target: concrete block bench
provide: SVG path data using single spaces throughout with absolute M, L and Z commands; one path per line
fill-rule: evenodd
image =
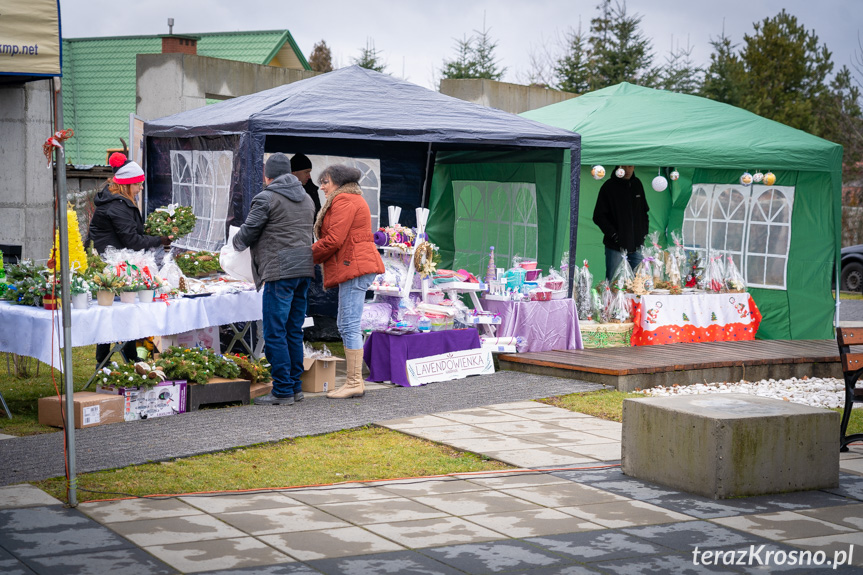
M 834 487 L 838 486 L 839 470 L 838 436 L 839 414 L 833 411 L 805 406 L 789 402 L 743 394 L 707 394 L 690 396 L 650 397 L 624 400 L 622 422 L 622 469 L 624 474 L 714 499 L 719 499 Z

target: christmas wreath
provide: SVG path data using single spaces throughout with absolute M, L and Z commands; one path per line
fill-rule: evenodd
M 429 242 L 423 242 L 416 247 L 413 259 L 415 270 L 423 277 L 431 275 L 435 273 L 437 264 L 439 260 L 438 250 L 437 246 Z
M 184 348 L 173 346 L 162 352 L 159 359 L 155 362 L 155 366 L 163 371 L 169 380 L 185 380 L 189 383 L 196 384 L 205 384 L 213 377 L 222 377 L 228 379 L 236 379 L 240 374 L 240 369 L 233 360 L 205 348 Z
M 200 251 L 198 252 L 186 252 L 176 257 L 175 262 L 185 276 L 190 277 L 209 275 L 209 274 L 223 271 L 219 263 L 219 255 L 206 251 Z
M 249 356 L 241 354 L 233 354 L 228 357 L 236 363 L 240 370 L 240 378 L 247 379 L 253 384 L 264 381 L 270 381 L 272 378 L 270 372 L 270 365 L 265 358 L 255 359 Z
M 145 226 L 145 233 L 149 235 L 158 236 L 166 236 L 172 239 L 176 239 L 191 233 L 195 226 L 196 222 L 196 218 L 191 207 L 175 204 L 171 204 L 162 208 L 158 208 L 148 216 Z
M 6 288 L 1 296 L 6 300 L 14 304 L 41 307 L 43 297 L 52 291 L 52 286 L 59 295 L 59 286 L 53 286 L 46 278 L 48 271 L 44 266 L 38 266 L 31 260 L 24 260 L 20 264 L 9 266 L 6 270 Z

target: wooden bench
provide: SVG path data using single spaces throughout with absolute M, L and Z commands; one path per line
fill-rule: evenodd
M 846 435 L 852 409 L 854 403 L 863 403 L 863 390 L 856 387 L 857 382 L 863 374 L 863 350 L 855 350 L 852 354 L 852 346 L 863 346 L 863 328 L 837 328 L 837 339 L 845 385 L 845 401 L 840 430 L 840 451 L 848 452 L 848 444 L 863 440 L 863 432 L 850 435 Z

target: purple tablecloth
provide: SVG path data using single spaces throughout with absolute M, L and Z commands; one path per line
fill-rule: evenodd
M 528 352 L 575 349 L 583 349 L 582 340 L 578 320 L 578 316 L 574 300 L 568 298 L 559 300 L 527 302 L 488 300 L 482 299 L 483 309 L 499 314 L 502 320 L 496 331 L 496 336 L 501 337 L 523 336 L 526 340 Z
M 372 332 L 364 345 L 364 359 L 370 371 L 367 381 L 388 381 L 401 386 L 409 387 L 405 361 L 456 351 L 481 348 L 478 333 L 475 329 L 460 329 L 425 333 L 418 333 L 406 335 L 392 335 L 381 332 Z

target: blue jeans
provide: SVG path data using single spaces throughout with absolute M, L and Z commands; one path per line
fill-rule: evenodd
M 363 346 L 361 330 L 361 321 L 366 292 L 374 280 L 377 274 L 366 274 L 339 284 L 339 300 L 337 324 L 345 349 L 361 349 Z
M 606 278 L 610 282 L 615 272 L 622 261 L 622 255 L 621 251 L 611 249 L 607 247 L 605 249 L 606 271 Z M 627 259 L 634 272 L 637 265 L 644 259 L 640 251 L 627 252 Z
M 303 364 L 303 332 L 302 328 L 307 308 L 307 293 L 312 279 L 305 277 L 285 279 L 267 282 L 264 287 L 262 308 L 263 314 L 263 329 L 267 358 L 270 362 L 273 381 L 272 395 L 281 398 L 289 397 L 301 391 L 301 377 L 304 371 Z

